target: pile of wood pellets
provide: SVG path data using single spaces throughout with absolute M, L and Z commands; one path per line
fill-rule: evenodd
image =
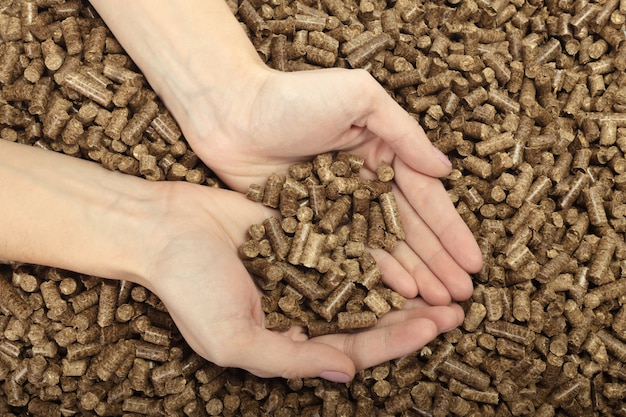
M 391 182 L 394 176 L 393 167 L 383 162 L 377 169 L 377 179 L 363 180 L 358 175 L 365 161 L 362 157 L 343 152 L 319 154 L 313 161 L 293 164 L 285 175 L 271 174 L 264 185 L 253 184 L 248 188 L 247 197 L 268 207 L 279 209 L 282 219 L 271 217 L 248 228 L 248 238 L 239 251 L 245 265 L 260 289 L 264 291 L 262 307 L 266 315 L 265 328 L 284 332 L 295 325 L 305 328 L 309 337 L 375 327 L 379 318 L 394 308 L 401 309 L 406 301 L 404 297 L 383 285 L 381 281 L 382 273 L 373 256 L 366 248 L 383 249 L 392 252 L 399 240 L 404 240 L 405 234 Z
M 36 265 L 0 264 L 0 414 L 46 416 L 215 416 L 626 416 L 626 244 L 623 237 L 626 230 L 626 0 L 228 0 L 229 4 L 267 65 L 286 72 L 331 67 L 366 69 L 424 128 L 430 138 L 453 161 L 453 172 L 444 182 L 450 197 L 482 248 L 485 266 L 476 276 L 473 298 L 462 304 L 467 314 L 462 326 L 443 335 L 418 352 L 359 372 L 350 384 L 337 384 L 317 379 L 261 379 L 240 370 L 219 368 L 194 354 L 184 342 L 161 301 L 143 287 Z M 220 186 L 220 182 L 189 148 L 177 124 L 88 2 L 80 0 L 1 0 L 0 5 L 0 138 L 95 161 L 107 168 L 153 180 L 186 181 L 205 186 Z M 282 305 L 286 310 L 295 293 L 290 289 Z

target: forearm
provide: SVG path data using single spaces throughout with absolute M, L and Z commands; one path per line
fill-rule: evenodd
M 156 213 L 149 213 L 157 185 L 144 180 L 109 171 L 94 163 L 27 146 L 12 143 L 0 140 L 0 200 L 2 204 L 2 214 L 0 218 L 0 259 L 53 266 L 96 276 L 118 279 L 124 279 L 142 283 L 145 275 L 142 260 L 145 256 L 146 231 L 150 230 L 150 219 Z
M 264 66 L 253 46 L 230 9 L 223 0 L 187 0 L 180 2 L 168 0 L 90 0 L 115 36 L 142 71 L 152 87 L 160 96 L 183 128 L 189 126 L 198 131 L 211 129 L 216 112 L 206 112 L 208 108 L 232 101 L 227 98 L 245 90 L 247 82 Z

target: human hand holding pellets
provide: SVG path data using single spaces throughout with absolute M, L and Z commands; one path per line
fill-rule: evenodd
M 415 278 L 407 272 L 395 253 L 411 250 L 406 241 L 399 240 L 391 252 L 384 250 L 385 240 L 373 253 L 384 282 L 409 300 L 377 318 L 372 305 L 380 294 L 374 287 L 360 300 L 371 304 L 365 309 L 369 319 L 375 318 L 375 326 L 361 329 L 361 325 L 341 324 L 339 320 L 365 316 L 340 313 L 349 301 L 345 298 L 366 288 L 363 282 L 357 284 L 339 274 L 337 279 L 343 279 L 344 285 L 322 287 L 304 282 L 305 272 L 284 261 L 279 264 L 277 276 L 272 276 L 264 259 L 255 257 L 258 253 L 269 249 L 268 242 L 274 239 L 272 250 L 280 252 L 279 258 L 289 258 L 292 250 L 280 240 L 296 239 L 297 230 L 292 230 L 288 239 L 284 235 L 285 220 L 280 218 L 279 213 L 268 213 L 254 222 L 244 225 L 245 210 L 253 210 L 250 200 L 229 204 L 227 199 L 240 197 L 232 192 L 219 198 L 225 215 L 218 220 L 231 232 L 230 243 L 243 238 L 241 231 L 253 224 L 262 225 L 269 237 L 250 231 L 252 244 L 241 248 L 245 264 L 256 277 L 256 283 L 267 293 L 260 298 L 247 272 L 243 269 L 235 247 L 217 244 L 203 249 L 197 244 L 190 245 L 197 251 L 210 254 L 203 261 L 206 265 L 192 276 L 169 279 L 163 288 L 155 290 L 163 297 L 179 327 L 194 350 L 220 365 L 241 367 L 261 376 L 282 376 L 286 378 L 316 376 L 342 382 L 349 380 L 357 371 L 418 350 L 443 331 L 457 326 L 463 321 L 463 313 L 459 305 L 451 304 L 447 292 L 432 305 L 414 296 L 419 292 L 427 295 L 430 288 L 436 290 L 437 280 L 419 291 L 416 284 L 423 274 Z M 309 173 L 295 173 L 299 169 L 307 171 L 307 162 L 295 163 L 282 170 L 276 165 L 274 174 L 257 182 L 265 188 L 259 199 L 268 198 L 267 206 L 277 208 L 285 219 L 306 218 L 307 214 L 295 207 L 288 211 L 287 202 L 281 207 L 270 199 L 290 199 L 279 189 L 285 184 L 303 192 L 313 207 L 314 192 L 299 181 L 312 180 L 312 164 L 324 165 L 316 175 L 326 172 L 329 189 L 338 184 L 344 176 L 332 172 L 336 167 L 326 153 L 317 157 L 308 169 Z M 335 203 L 346 210 L 337 214 L 337 223 L 342 222 L 348 210 L 352 213 L 354 203 L 335 194 Z M 321 317 L 307 321 L 295 310 L 317 308 Z M 415 243 L 428 235 L 422 231 L 412 238 L 407 231 L 416 232 L 412 227 L 402 234 Z M 275 281 L 285 277 L 289 286 L 296 288 L 291 299 L 282 285 Z M 302 253 L 297 265 L 318 266 L 318 259 L 305 260 Z M 193 227 L 193 233 L 203 232 L 198 238 L 205 240 L 206 227 Z M 387 182 L 380 194 L 391 194 L 392 182 Z M 264 195 L 274 181 L 278 183 L 274 188 L 275 196 Z M 375 168 L 366 168 L 363 173 L 373 179 Z M 423 177 L 434 185 L 443 188 L 436 178 Z M 322 226 L 331 234 L 339 225 Z M 357 188 L 365 179 L 352 177 Z M 159 259 L 176 259 L 177 254 L 169 254 Z M 454 293 L 455 298 L 462 299 L 470 294 Z M 180 270 L 163 272 L 170 278 Z M 291 301 L 292 317 L 285 317 Z M 460 281 L 470 279 L 462 270 Z M 318 232 L 319 242 L 326 240 L 326 236 Z M 399 200 L 402 208 L 406 208 L 407 200 Z M 364 269 L 354 257 L 351 263 Z M 180 202 L 189 203 L 189 198 L 181 197 Z M 179 304 L 180 299 L 188 300 L 183 306 Z M 322 204 L 327 205 L 326 190 Z M 364 252 L 361 258 L 366 259 L 369 252 Z M 472 282 L 460 282 L 470 287 Z M 382 300 L 386 306 L 394 303 Z M 304 296 L 307 301 L 294 299 Z M 332 273 L 324 276 L 330 281 Z M 371 187 L 383 185 L 379 181 Z M 308 207 L 312 217 L 314 208 Z M 259 210 L 260 204 L 256 204 L 254 210 Z M 298 203 L 296 196 L 291 202 Z
M 298 217 L 311 227 L 310 234 L 321 238 L 314 240 L 321 244 L 333 242 L 337 253 L 344 252 L 346 259 L 324 259 L 329 249 L 303 247 L 301 252 L 297 249 L 299 237 L 287 238 L 279 213 L 236 192 L 216 189 L 200 189 L 190 184 L 172 183 L 170 214 L 161 231 L 161 250 L 154 256 L 147 284 L 163 301 L 189 345 L 198 353 L 219 365 L 243 368 L 259 376 L 292 378 L 317 376 L 339 382 L 348 382 L 355 372 L 417 351 L 443 331 L 457 326 L 463 321 L 463 311 L 458 305 L 430 306 L 420 298 L 407 300 L 380 284 L 380 274 L 360 274 L 359 270 L 376 271 L 376 267 L 361 241 L 346 242 L 348 229 L 342 210 L 314 221 L 314 208 L 298 210 L 300 215 L 284 217 L 293 220 Z M 340 264 L 354 266 L 357 271 L 342 272 L 336 269 Z M 336 202 L 342 207 L 348 196 L 338 193 Z M 280 211 L 286 214 L 288 202 L 282 201 Z M 244 265 L 256 276 L 253 282 Z M 242 231 L 247 229 L 249 237 L 245 241 Z M 313 233 L 313 222 L 321 228 Z M 328 161 L 326 154 L 316 158 Z M 367 204 L 376 202 L 368 196 Z M 260 296 L 256 284 L 264 291 Z
M 347 380 L 356 370 L 414 351 L 443 331 L 462 323 L 462 311 L 450 301 L 466 299 L 472 294 L 470 274 L 481 268 L 481 256 L 473 236 L 459 217 L 437 177 L 446 175 L 450 168 L 446 158 L 431 145 L 420 126 L 364 71 L 338 69 L 287 74 L 267 69 L 229 9 L 221 0 L 207 2 L 195 1 L 182 8 L 172 3 L 97 1 L 92 2 L 179 123 L 193 150 L 233 189 L 244 192 L 250 183 L 259 183 L 273 173 L 285 172 L 292 164 L 332 150 L 347 150 L 364 158 L 363 176 L 372 178 L 379 163 L 388 163 L 395 171 L 397 203 L 407 236 L 391 253 L 378 249 L 372 253 L 382 272 L 382 281 L 408 300 L 404 308 L 384 315 L 373 329 L 356 333 L 323 335 L 302 344 L 304 335 L 295 331 L 283 335 L 263 329 L 262 310 L 252 282 L 236 255 L 234 227 L 241 226 L 242 215 L 233 224 L 219 218 L 224 235 L 185 237 L 180 234 L 186 230 L 193 236 L 208 228 L 183 226 L 173 240 L 209 240 L 193 250 L 213 251 L 202 267 L 186 265 L 188 276 L 164 263 L 158 273 L 164 277 L 165 271 L 186 279 L 160 281 L 155 290 L 165 301 L 186 338 L 195 350 L 219 364 L 242 367 L 262 376 L 316 376 L 331 368 L 336 380 Z M 216 211 L 228 212 L 229 219 L 249 208 L 249 202 L 238 202 L 230 191 Z M 175 251 L 162 259 L 175 259 L 182 254 Z M 187 191 L 180 198 L 188 204 Z

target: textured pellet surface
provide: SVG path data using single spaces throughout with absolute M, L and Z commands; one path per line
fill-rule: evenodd
M 46 416 L 144 415 L 409 416 L 625 416 L 626 376 L 625 194 L 626 174 L 626 3 L 622 0 L 495 0 L 380 1 L 376 0 L 228 0 L 229 4 L 267 65 L 285 72 L 330 67 L 365 69 L 418 121 L 434 144 L 452 159 L 453 171 L 443 182 L 453 203 L 479 243 L 486 266 L 476 276 L 473 298 L 462 303 L 467 315 L 462 326 L 443 335 L 416 353 L 358 372 L 352 384 L 333 384 L 317 379 L 260 379 L 240 370 L 219 368 L 191 353 L 160 300 L 144 288 L 34 265 L 5 264 L 0 267 L 0 414 Z M 171 115 L 89 4 L 83 0 L 8 0 L 0 2 L 0 138 L 99 162 L 107 168 L 153 180 L 186 181 L 215 187 L 221 184 L 190 149 Z M 239 251 L 248 260 L 277 253 L 280 262 L 244 261 L 275 298 L 267 297 L 268 320 L 277 330 L 293 325 L 304 303 L 315 307 L 321 319 L 306 313 L 310 335 L 341 331 L 372 321 L 405 301 L 375 285 L 381 278 L 361 245 L 391 249 L 395 242 L 379 227 L 369 227 L 368 218 L 384 224 L 394 210 L 370 199 L 390 191 L 373 187 L 364 193 L 350 180 L 330 186 L 331 205 L 321 191 L 347 167 L 325 161 L 316 168 L 320 183 L 303 189 L 297 184 L 312 174 L 306 160 L 288 170 L 292 180 L 268 185 L 267 203 L 281 208 L 286 221 L 267 221 L 272 237 L 256 226 L 247 232 L 254 242 Z M 347 236 L 353 241 L 335 254 L 347 257 L 343 268 L 335 268 L 323 252 Z M 297 271 L 304 264 L 327 270 L 315 285 L 301 281 Z M 352 230 L 344 229 L 345 191 L 350 191 Z M 266 189 L 260 184 L 249 195 L 262 203 Z M 320 246 L 321 237 L 337 229 L 344 230 Z M 390 171 L 381 166 L 380 180 L 391 181 Z M 299 207 L 304 193 L 308 193 L 308 207 Z M 317 230 L 301 225 L 321 221 Z M 296 285 L 283 285 L 285 275 Z

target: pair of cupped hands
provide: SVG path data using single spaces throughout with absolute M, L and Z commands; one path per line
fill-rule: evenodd
M 199 94 L 191 104 L 195 113 L 173 112 L 193 150 L 228 186 L 230 190 L 201 187 L 184 183 L 172 183 L 168 209 L 162 225 L 168 236 L 152 267 L 150 287 L 164 302 L 188 344 L 198 353 L 218 365 L 243 368 L 260 377 L 319 377 L 338 382 L 349 382 L 358 371 L 417 351 L 439 334 L 462 324 L 464 312 L 454 301 L 469 299 L 473 290 L 470 274 L 482 267 L 481 254 L 471 233 L 457 213 L 439 178 L 449 173 L 450 164 L 446 157 L 433 147 L 416 120 L 401 108 L 367 72 L 360 70 L 333 69 L 286 73 L 266 69 L 241 85 L 241 89 L 224 92 L 218 105 Z M 309 339 L 301 329 L 278 332 L 265 330 L 259 292 L 238 256 L 237 247 L 244 242 L 247 227 L 277 213 L 247 199 L 244 194 L 251 183 L 263 184 L 271 173 L 285 173 L 291 164 L 311 159 L 322 152 L 346 150 L 365 158 L 364 175 L 371 175 L 383 160 L 395 169 L 395 192 L 407 237 L 391 254 L 379 249 L 372 252 L 382 271 L 385 284 L 409 299 L 403 309 L 393 311 L 382 317 L 374 328 L 347 334 L 333 334 Z

